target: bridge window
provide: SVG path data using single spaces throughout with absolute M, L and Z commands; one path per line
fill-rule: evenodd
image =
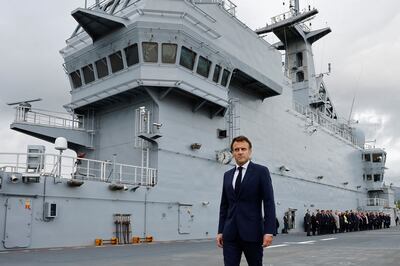
M 79 70 L 77 70 L 75 71 L 71 73 L 70 72 L 70 76 L 72 83 L 74 89 L 81 87 L 82 85 L 81 75 Z
M 158 43 L 152 42 L 143 42 L 142 45 L 143 52 L 143 56 L 144 62 L 155 63 L 159 62 L 158 61 Z
M 221 84 L 222 86 L 226 86 L 228 82 L 228 80 L 230 73 L 228 70 L 224 69 L 221 81 Z
M 211 65 L 211 61 L 207 59 L 202 56 L 200 56 L 197 68 L 197 73 L 204 77 L 208 78 L 210 70 Z
M 180 65 L 191 70 L 193 70 L 196 56 L 196 53 L 193 51 L 183 46 L 182 45 L 180 61 Z
M 372 179 L 372 175 L 368 174 L 367 175 L 367 181 L 371 181 Z
M 222 69 L 220 65 L 216 65 L 214 70 L 213 79 L 214 82 L 218 83 L 220 74 L 221 73 L 221 69 Z
M 177 49 L 177 45 L 175 44 L 169 44 L 166 43 L 162 44 L 162 63 L 173 64 L 175 64 L 176 60 Z
M 364 159 L 365 161 L 370 162 L 371 160 L 371 155 L 369 154 L 364 154 Z
M 300 71 L 296 73 L 296 81 L 299 82 L 303 82 L 304 80 L 304 72 L 302 71 Z
M 123 65 L 122 55 L 121 51 L 119 51 L 109 56 L 111 64 L 111 68 L 113 73 L 117 72 L 123 69 L 124 66 Z
M 93 65 L 91 64 L 88 65 L 83 67 L 82 70 L 84 78 L 85 84 L 87 84 L 93 82 L 95 80 L 94 73 Z
M 381 181 L 381 175 L 379 174 L 374 174 L 374 182 L 378 182 Z
M 133 44 L 124 49 L 126 57 L 127 65 L 128 67 L 139 63 L 138 45 L 137 44 Z
M 297 67 L 302 67 L 303 65 L 303 54 L 302 52 L 298 52 L 296 55 L 296 59 Z
M 382 162 L 382 158 L 383 158 L 381 153 L 374 153 L 372 156 L 373 161 L 374 163 L 378 162 Z
M 108 69 L 107 62 L 106 58 L 103 58 L 95 62 L 96 67 L 97 71 L 98 78 L 102 78 L 108 75 L 109 74 Z

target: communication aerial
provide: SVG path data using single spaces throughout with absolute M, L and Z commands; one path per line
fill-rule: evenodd
M 8 103 L 6 104 L 10 106 L 17 105 L 21 107 L 31 108 L 31 104 L 29 103 L 40 101 L 42 100 L 42 98 L 38 98 L 36 99 L 35 99 L 23 101 Z

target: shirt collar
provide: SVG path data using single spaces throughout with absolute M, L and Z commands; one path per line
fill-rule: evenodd
M 243 170 L 247 169 L 250 162 L 250 160 L 248 161 L 243 165 L 242 166 Z M 236 166 L 236 170 L 237 170 L 239 166 L 237 163 Z

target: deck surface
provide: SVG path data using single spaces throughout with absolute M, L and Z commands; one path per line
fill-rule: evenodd
M 157 242 L 148 244 L 117 246 L 61 248 L 43 249 L 14 250 L 0 251 L 0 265 L 5 266 L 74 266 L 78 265 L 83 266 L 95 265 L 100 266 L 127 266 L 137 265 L 160 266 L 186 266 L 223 265 L 222 256 L 222 250 L 216 247 L 214 241 L 203 240 L 201 241 L 166 242 Z M 396 266 L 400 265 L 400 227 L 393 227 L 389 229 L 307 237 L 301 233 L 276 236 L 272 246 L 264 250 L 264 266 L 281 265 L 319 265 L 365 265 Z M 242 265 L 247 265 L 243 256 Z

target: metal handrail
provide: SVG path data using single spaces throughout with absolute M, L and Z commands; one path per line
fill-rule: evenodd
M 85 129 L 84 116 L 75 114 L 65 114 L 64 117 L 57 115 L 53 115 L 49 113 L 39 112 L 29 107 L 21 106 L 16 106 L 16 113 L 14 122 L 18 123 L 20 122 L 33 124 L 37 124 L 55 127 L 59 127 L 73 129 Z
M 333 133 L 349 141 L 355 145 L 359 145 L 357 139 L 352 136 L 351 130 L 347 125 L 339 123 L 335 120 L 328 118 L 324 114 L 302 105 L 296 102 L 293 102 L 293 107 L 295 111 L 303 115 L 308 119 L 314 123 L 316 123 L 321 126 Z
M 389 207 L 388 200 L 379 198 L 370 198 L 366 199 L 366 206 L 376 206 L 385 207 Z
M 157 169 L 118 163 L 109 161 L 104 161 L 53 154 L 37 153 L 0 153 L 0 167 L 1 171 L 24 174 L 33 173 L 43 176 L 51 176 L 62 179 L 72 179 L 98 181 L 100 182 L 142 186 L 155 186 L 158 182 L 157 173 Z
M 102 10 L 103 10 L 106 5 L 113 0 L 102 0 L 98 2 L 100 3 L 95 3 L 87 8 L 90 9 L 92 9 L 91 10 L 99 8 Z M 141 0 L 126 0 L 123 2 L 118 3 L 118 5 L 123 5 L 123 8 L 118 11 L 118 12 L 122 10 L 131 5 L 141 1 Z M 125 3 L 128 1 L 130 1 L 127 4 Z M 115 3 L 114 1 L 113 5 Z M 107 13 L 109 13 L 108 11 Z M 113 12 L 112 14 L 114 14 Z M 111 9 L 110 10 L 111 12 Z
M 275 16 L 271 18 L 271 24 L 274 24 L 287 19 L 294 16 L 294 15 L 293 11 L 288 11 L 286 12 L 285 12 L 281 14 Z
M 190 0 L 195 4 L 217 4 L 221 6 L 227 12 L 233 16 L 236 16 L 236 11 L 237 5 L 235 5 L 232 1 L 228 0 Z

